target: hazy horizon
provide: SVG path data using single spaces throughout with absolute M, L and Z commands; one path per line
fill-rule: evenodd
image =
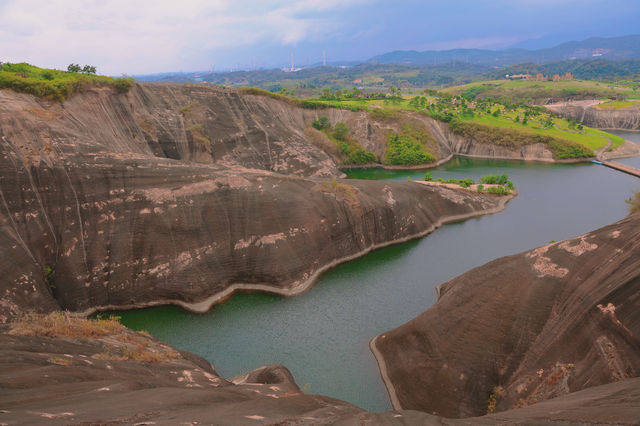
M 567 41 L 598 37 L 611 37 L 638 33 L 637 22 L 640 17 L 640 3 L 629 0 L 505 0 L 483 1 L 462 0 L 443 2 L 409 0 L 390 5 L 378 0 L 300 0 L 289 2 L 278 0 L 259 2 L 220 0 L 211 1 L 199 0 L 186 3 L 112 0 L 72 3 L 66 0 L 48 2 L 33 0 L 0 0 L 0 60 L 12 62 L 26 61 L 41 66 L 63 69 L 70 63 L 91 64 L 97 66 L 99 73 L 113 75 L 171 72 L 283 67 L 288 65 L 293 51 L 296 66 L 321 63 L 324 50 L 328 61 L 360 61 L 395 50 L 444 50 L 456 48 L 504 49 L 512 46 L 533 49 L 552 46 Z

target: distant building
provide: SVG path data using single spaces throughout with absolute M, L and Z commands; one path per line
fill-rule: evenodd
M 528 80 L 530 79 L 530 75 L 528 74 L 518 74 L 510 75 L 508 74 L 504 76 L 508 79 L 521 79 Z
M 537 73 L 535 76 L 528 73 L 526 74 L 521 74 L 505 75 L 505 78 L 509 79 L 514 80 L 539 81 L 552 81 L 556 82 L 561 81 L 571 81 L 575 78 L 569 71 L 563 75 L 555 74 L 552 76 L 546 76 L 541 73 Z

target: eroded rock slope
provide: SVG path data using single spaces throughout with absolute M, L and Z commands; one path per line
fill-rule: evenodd
M 172 302 L 202 312 L 237 288 L 296 294 L 307 288 L 324 269 L 379 246 L 425 235 L 443 222 L 499 210 L 506 200 L 502 198 L 403 182 L 343 181 L 333 179 L 338 172 L 334 161 L 296 132 L 289 111 L 279 115 L 276 106 L 268 110 L 262 102 L 276 102 L 284 111 L 292 105 L 268 98 L 253 96 L 247 101 L 232 90 L 164 85 L 147 87 L 136 86 L 131 93 L 122 96 L 107 89 L 93 89 L 62 104 L 49 104 L 29 96 L 0 90 L 0 268 L 2 276 L 0 315 L 1 322 L 29 308 L 45 312 L 59 308 L 88 313 L 96 308 L 122 308 Z M 203 158 L 190 139 L 185 115 L 192 114 L 211 114 L 209 135 L 220 135 L 207 146 L 213 150 Z M 142 122 L 148 112 L 157 121 L 145 131 Z M 277 165 L 264 161 L 279 157 Z M 311 175 L 314 179 L 302 179 L 298 174 Z
M 640 103 L 631 107 L 622 109 L 604 109 L 598 108 L 599 101 L 579 101 L 548 105 L 548 108 L 564 117 L 579 121 L 588 126 L 597 128 L 612 129 L 640 130 Z
M 450 417 L 465 417 L 481 415 L 491 410 L 489 401 L 493 398 L 496 411 L 526 406 L 584 389 L 637 377 L 640 370 L 640 308 L 640 215 L 636 214 L 617 223 L 573 239 L 544 246 L 528 252 L 499 259 L 472 270 L 442 285 L 438 302 L 420 316 L 394 330 L 377 337 L 373 343 L 393 397 L 395 408 L 415 409 Z

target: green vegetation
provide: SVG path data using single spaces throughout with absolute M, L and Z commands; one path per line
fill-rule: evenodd
M 95 75 L 95 68 L 87 65 L 79 72 L 72 72 L 41 68 L 24 63 L 12 64 L 5 63 L 0 69 L 0 88 L 6 88 L 48 99 L 62 102 L 72 94 L 96 85 L 111 86 L 121 93 L 126 93 L 132 85 L 134 79 L 128 78 L 116 78 Z
M 346 156 L 345 164 L 352 165 L 361 165 L 373 163 L 377 162 L 377 158 L 375 154 L 364 149 L 359 145 L 354 142 L 344 142 L 339 145 L 342 153 Z
M 436 162 L 436 158 L 419 142 L 409 136 L 405 135 L 391 134 L 389 138 L 388 146 L 382 161 L 384 164 L 399 165 L 416 165 Z
M 602 103 L 597 105 L 598 110 L 599 109 L 608 110 L 612 110 L 623 109 L 635 106 L 636 105 L 640 105 L 639 103 L 628 101 L 610 101 L 608 102 Z
M 348 134 L 349 130 L 346 124 L 342 122 L 339 122 L 334 126 L 333 135 L 337 140 L 342 141 L 346 141 L 347 139 Z
M 343 163 L 346 165 L 363 165 L 377 162 L 378 158 L 374 153 L 367 151 L 354 141 L 349 138 L 349 130 L 347 125 L 342 122 L 338 122 L 331 130 L 331 125 L 327 117 L 322 116 L 312 122 L 312 126 L 326 134 L 329 139 L 338 146 L 343 156 Z
M 503 186 L 492 186 L 487 189 L 487 192 L 492 194 L 501 195 L 506 195 L 510 194 L 510 190 L 507 188 Z
M 461 180 L 453 178 L 452 178 L 445 180 L 441 178 L 436 181 L 438 182 L 452 184 L 456 184 L 464 188 L 468 188 L 472 185 L 474 184 L 474 180 L 470 178 L 466 178 Z
M 504 393 L 504 389 L 500 386 L 497 386 L 493 388 L 492 392 L 489 397 L 488 401 L 487 414 L 492 414 L 495 410 L 497 403 L 498 398 Z
M 326 116 L 322 116 L 318 118 L 320 119 L 315 120 L 312 122 L 312 126 L 318 130 L 323 130 L 328 129 L 332 126 L 331 125 L 328 118 Z
M 484 184 L 499 185 L 503 185 L 510 189 L 514 188 L 513 182 L 509 180 L 508 175 L 505 174 L 499 175 L 490 174 L 480 178 L 480 181 Z
M 557 81 L 535 81 L 502 79 L 502 80 L 479 81 L 459 86 L 450 87 L 443 90 L 444 92 L 454 96 L 463 96 L 470 99 L 492 99 L 504 104 L 522 103 L 529 104 L 538 104 L 550 101 L 556 101 L 584 99 L 624 99 L 640 97 L 639 93 L 627 85 L 600 82 L 589 80 Z
M 503 195 L 509 195 L 514 188 L 513 182 L 509 180 L 507 174 L 497 175 L 490 174 L 480 178 L 480 184 L 478 184 L 476 188 L 477 192 L 483 192 L 485 191 L 492 194 Z M 426 172 L 424 179 L 426 181 L 432 181 L 442 183 L 459 185 L 464 188 L 469 188 L 476 182 L 471 178 L 460 179 L 452 178 L 446 180 L 442 178 L 434 180 L 431 172 Z M 491 185 L 486 190 L 484 185 Z

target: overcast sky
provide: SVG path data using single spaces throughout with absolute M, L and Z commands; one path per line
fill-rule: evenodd
M 532 39 L 539 40 L 526 46 L 552 45 L 566 40 L 640 33 L 640 0 L 408 0 L 281 0 L 248 1 L 244 0 L 178 0 L 169 2 L 161 0 L 0 0 L 0 60 L 12 62 L 26 61 L 40 66 L 64 68 L 71 62 L 96 65 L 99 73 L 112 75 L 180 71 L 283 66 L 289 62 L 289 52 L 293 51 L 296 65 L 319 62 L 325 49 L 328 60 L 361 60 L 393 50 L 437 50 L 462 47 L 503 48 Z

